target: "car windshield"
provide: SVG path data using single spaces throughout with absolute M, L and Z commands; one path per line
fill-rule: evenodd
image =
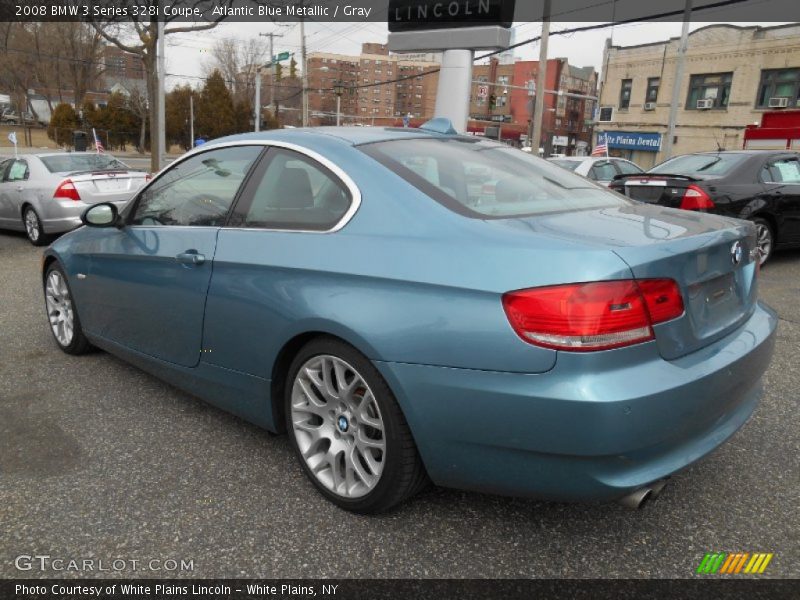
M 579 165 L 581 161 L 572 160 L 554 159 L 550 159 L 550 162 L 571 171 L 575 171 Z
M 433 138 L 396 140 L 363 145 L 359 148 L 423 192 L 457 213 L 474 218 L 504 218 L 530 216 L 548 213 L 626 205 L 628 201 L 616 194 L 544 160 L 497 143 L 453 137 L 440 139 Z
M 647 173 L 660 173 L 702 177 L 711 176 L 723 176 L 745 160 L 746 155 L 742 154 L 691 154 L 676 157 L 668 160 L 650 169 Z
M 103 154 L 69 154 L 45 156 L 39 157 L 49 171 L 55 173 L 73 172 L 115 170 L 128 168 L 122 162 L 111 156 Z

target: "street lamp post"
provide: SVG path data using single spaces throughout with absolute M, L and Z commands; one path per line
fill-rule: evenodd
M 337 80 L 334 84 L 333 89 L 336 96 L 336 127 L 340 126 L 341 114 L 341 97 L 344 92 L 344 85 L 341 80 Z

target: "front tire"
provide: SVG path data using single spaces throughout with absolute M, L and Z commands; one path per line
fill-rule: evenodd
M 27 237 L 34 246 L 43 246 L 48 244 L 49 240 L 48 236 L 45 233 L 38 215 L 35 210 L 31 206 L 27 206 L 23 212 L 23 223 Z
M 289 368 L 285 399 L 287 428 L 292 445 L 305 473 L 323 495 L 341 508 L 357 513 L 370 514 L 385 511 L 413 495 L 425 485 L 427 477 L 407 423 L 388 385 L 369 360 L 349 345 L 333 338 L 314 339 L 301 349 Z
M 66 276 L 61 268 L 57 263 L 53 262 L 47 269 L 44 280 L 44 289 L 46 309 L 52 333 L 59 348 L 67 354 L 76 355 L 85 354 L 91 349 L 91 345 L 83 333 Z
M 762 266 L 771 258 L 775 244 L 775 239 L 773 230 L 769 222 L 760 217 L 756 217 L 751 220 L 756 226 L 757 233 L 756 240 L 760 255 L 760 266 Z

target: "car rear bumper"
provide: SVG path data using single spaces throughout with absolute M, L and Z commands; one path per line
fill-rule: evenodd
M 560 353 L 555 368 L 544 374 L 504 373 L 385 362 L 375 363 L 398 396 L 431 479 L 441 486 L 560 500 L 611 500 L 682 469 L 718 447 L 744 424 L 757 406 L 762 390 L 762 378 L 772 356 L 777 318 L 770 308 L 759 304 L 751 317 L 738 330 L 707 347 L 671 362 L 659 358 L 653 342 L 626 349 L 589 354 Z
M 57 200 L 53 199 L 36 207 L 45 233 L 52 234 L 67 232 L 81 226 L 82 224 L 80 217 L 86 209 L 93 205 L 81 201 L 65 200 Z M 120 211 L 127 204 L 128 200 L 113 203 Z

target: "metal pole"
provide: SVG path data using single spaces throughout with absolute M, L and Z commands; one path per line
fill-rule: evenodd
M 157 122 L 159 125 L 157 135 L 157 167 L 159 170 L 164 166 L 166 150 L 165 129 L 165 46 L 164 21 L 158 21 L 157 29 L 158 33 L 157 46 L 157 66 L 158 88 L 157 109 L 158 115 Z
M 301 51 L 302 73 L 302 105 L 303 109 L 302 116 L 302 123 L 303 127 L 308 127 L 308 112 L 309 108 L 308 97 L 308 77 L 306 59 L 306 45 L 304 25 L 304 20 L 300 19 Z
M 536 85 L 536 94 L 534 108 L 534 113 L 532 117 L 532 128 L 530 141 L 531 147 L 531 152 L 538 156 L 541 143 L 542 130 L 544 107 L 544 91 L 546 84 L 547 62 L 547 58 L 550 24 L 551 0 L 544 0 L 542 24 L 542 32 L 540 42 L 540 51 Z
M 676 125 L 678 104 L 680 99 L 681 84 L 685 67 L 685 57 L 688 46 L 688 40 L 689 28 L 692 6 L 692 0 L 686 0 L 684 13 L 682 30 L 675 72 L 675 77 L 672 88 L 672 93 L 666 139 L 665 143 L 663 161 L 672 156 Z
M 261 67 L 260 64 L 257 68 L 255 86 L 254 118 L 254 132 L 260 132 L 261 94 Z
M 340 104 L 341 100 L 341 94 L 337 94 L 336 97 L 337 98 L 336 105 L 336 127 L 340 126 L 341 112 L 341 108 Z
M 193 91 L 190 95 L 190 148 L 193 148 L 195 139 L 194 132 L 194 121 L 193 98 Z
M 470 100 L 474 51 L 463 49 L 452 49 L 443 51 L 438 83 L 434 115 L 438 117 L 448 118 L 458 132 L 465 133 L 467 127 Z
M 275 105 L 275 96 L 274 92 L 276 71 L 275 69 L 276 60 L 275 62 L 274 43 L 274 37 L 283 37 L 283 34 L 275 34 L 273 31 L 268 33 L 260 33 L 259 36 L 269 38 L 270 50 L 270 74 L 271 78 L 270 91 L 270 99 L 269 103 L 272 107 L 273 117 L 276 118 L 277 107 Z

